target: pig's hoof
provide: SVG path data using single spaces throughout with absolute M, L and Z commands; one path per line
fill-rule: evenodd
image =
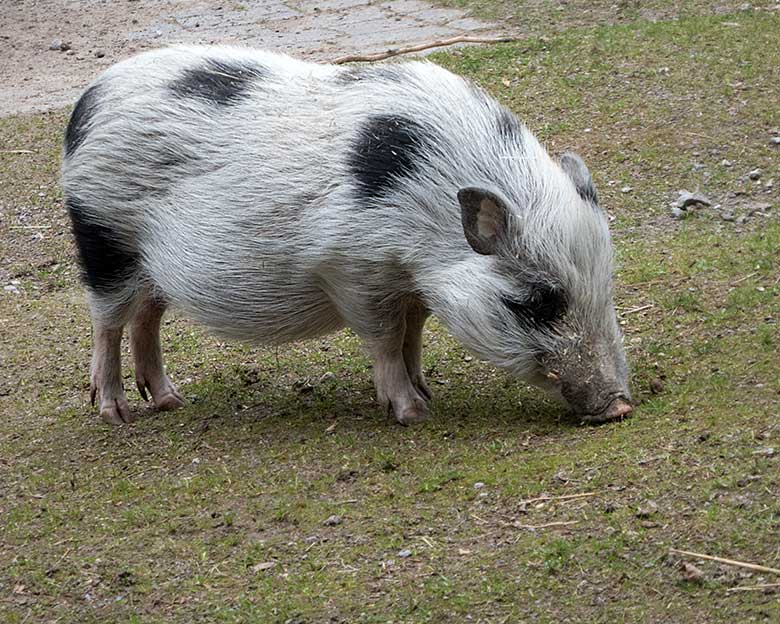
M 419 375 L 413 378 L 413 383 L 416 389 L 424 399 L 428 400 L 432 400 L 432 394 L 427 384 L 423 375 L 419 373 Z
M 426 421 L 428 417 L 428 413 L 427 408 L 424 402 L 420 400 L 415 400 L 412 404 L 401 411 L 396 417 L 399 423 L 406 426 L 411 424 L 420 423 Z
M 108 424 L 115 425 L 120 425 L 133 422 L 135 419 L 125 398 L 118 398 L 106 402 L 101 405 L 100 414 L 101 419 Z
M 159 399 L 154 399 L 155 408 L 160 411 L 169 411 L 177 409 L 184 405 L 184 400 L 178 392 L 174 390 L 172 393 L 167 394 Z
M 182 396 L 167 376 L 163 376 L 157 380 L 155 384 L 150 384 L 143 374 L 136 375 L 136 383 L 139 391 L 144 400 L 148 400 L 147 390 L 149 391 L 155 408 L 159 411 L 171 411 L 183 406 L 185 402 Z

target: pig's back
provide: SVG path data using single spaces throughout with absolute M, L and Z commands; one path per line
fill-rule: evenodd
M 331 329 L 341 323 L 326 292 L 329 275 L 350 270 L 350 265 L 375 272 L 404 244 L 410 245 L 425 228 L 434 236 L 460 238 L 460 218 L 454 198 L 459 185 L 477 184 L 487 168 L 479 141 L 491 134 L 521 133 L 525 130 L 465 81 L 429 63 L 344 68 L 306 63 L 279 55 L 246 49 L 182 47 L 146 53 L 115 65 L 92 84 L 75 108 L 66 138 L 63 177 L 65 197 L 78 197 L 78 206 L 139 256 L 143 276 L 171 302 L 184 308 L 198 320 L 229 334 L 286 340 L 300 336 L 299 326 L 313 334 Z M 284 317 L 288 330 L 278 323 Z

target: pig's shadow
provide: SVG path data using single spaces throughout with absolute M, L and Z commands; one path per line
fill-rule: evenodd
M 412 431 L 420 428 L 451 429 L 476 433 L 499 428 L 508 435 L 533 433 L 548 434 L 581 426 L 581 420 L 561 405 L 548 398 L 540 391 L 501 374 L 487 381 L 459 380 L 451 383 L 429 379 L 434 397 L 430 404 L 430 417 L 426 423 L 403 428 L 392 416 L 385 413 L 375 398 L 369 370 L 364 380 L 354 375 L 312 384 L 305 378 L 281 385 L 269 376 L 263 376 L 248 385 L 239 381 L 225 383 L 208 377 L 202 385 L 218 391 L 207 391 L 200 388 L 201 384 L 181 388 L 189 402 L 185 410 L 193 413 L 194 420 L 201 420 L 209 426 L 230 429 L 253 424 L 262 429 L 283 425 L 287 428 L 305 430 L 321 425 L 324 430 L 338 420 L 339 430 L 349 429 L 382 431 L 391 426 Z M 143 418 L 153 418 L 161 416 L 149 410 Z

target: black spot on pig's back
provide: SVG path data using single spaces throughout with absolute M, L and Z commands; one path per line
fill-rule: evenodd
M 184 70 L 180 76 L 170 84 L 169 88 L 176 97 L 183 99 L 196 99 L 220 106 L 228 106 L 238 104 L 249 96 L 253 84 L 260 80 L 267 78 L 270 74 L 270 69 L 258 63 L 250 61 L 226 61 L 214 59 L 207 59 L 201 65 Z
M 102 88 L 101 84 L 95 84 L 86 90 L 82 95 L 76 104 L 72 112 L 66 131 L 64 145 L 66 156 L 71 156 L 84 141 L 91 126 L 92 120 L 99 106 Z
M 501 106 L 496 119 L 496 125 L 499 136 L 505 141 L 514 143 L 518 145 L 522 143 L 522 124 L 512 112 Z
M 73 231 L 79 255 L 82 279 L 89 288 L 98 293 L 108 293 L 121 288 L 125 281 L 136 272 L 139 262 L 138 254 L 132 249 L 132 243 L 123 239 L 112 228 L 97 222 L 86 204 L 74 196 L 68 196 L 65 202 L 71 218 Z
M 421 124 L 407 117 L 395 115 L 375 115 L 367 120 L 360 129 L 348 157 L 348 164 L 355 183 L 357 194 L 360 199 L 367 201 L 378 199 L 387 194 L 397 182 L 418 170 L 425 156 L 425 148 L 432 143 L 429 133 Z

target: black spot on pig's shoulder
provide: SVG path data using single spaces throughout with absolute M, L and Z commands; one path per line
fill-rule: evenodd
M 502 302 L 520 324 L 527 327 L 535 327 L 550 328 L 567 313 L 568 303 L 565 292 L 559 287 L 547 284 L 537 284 L 532 287 L 529 294 L 525 299 L 519 300 L 508 296 L 502 297 Z
M 97 222 L 88 207 L 76 197 L 70 196 L 65 200 L 72 222 L 72 229 L 76 242 L 84 282 L 94 291 L 103 293 L 110 292 L 122 287 L 123 283 L 135 272 L 138 266 L 138 256 L 128 241 L 122 241 L 120 236 L 112 229 Z
M 425 147 L 431 143 L 431 138 L 427 130 L 419 123 L 404 116 L 390 115 L 377 115 L 370 118 L 360 129 L 348 158 L 349 167 L 356 184 L 359 198 L 369 200 L 380 198 L 392 189 L 399 180 L 415 172 L 420 164 Z
M 248 97 L 253 83 L 268 77 L 271 72 L 261 64 L 249 61 L 224 61 L 213 59 L 208 59 L 200 66 L 187 69 L 174 81 L 170 85 L 170 90 L 178 97 L 183 99 L 194 98 L 218 105 L 223 106 L 235 105 Z
M 87 89 L 82 95 L 76 104 L 71 115 L 65 134 L 65 152 L 67 156 L 71 156 L 82 143 L 86 137 L 90 127 L 93 117 L 99 106 L 102 87 L 99 83 Z
M 515 115 L 507 109 L 502 107 L 498 114 L 496 121 L 498 134 L 504 140 L 510 142 L 521 143 L 522 139 L 522 125 Z

